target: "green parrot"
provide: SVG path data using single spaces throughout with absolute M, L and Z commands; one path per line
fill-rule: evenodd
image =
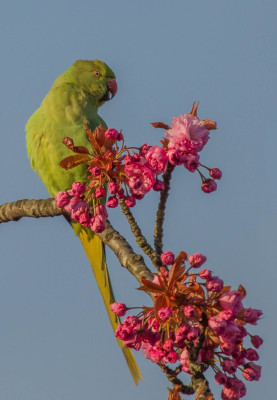
M 32 168 L 37 171 L 44 184 L 52 197 L 59 191 L 69 190 L 73 182 L 81 182 L 86 180 L 88 167 L 84 164 L 69 170 L 62 169 L 59 162 L 73 153 L 61 142 L 64 137 L 71 137 L 77 146 L 85 146 L 92 151 L 91 145 L 87 137 L 84 122 L 93 131 L 99 124 L 106 128 L 106 124 L 98 114 L 98 108 L 115 95 L 117 90 L 117 85 L 114 72 L 101 60 L 77 60 L 74 64 L 55 80 L 51 89 L 42 102 L 40 106 L 29 119 L 26 125 L 26 138 L 28 154 L 30 158 Z M 104 246 L 98 236 L 74 221 L 70 223 L 81 241 L 92 268 L 99 288 L 111 323 L 114 331 L 120 322 L 119 318 L 111 312 L 110 305 L 115 301 L 106 264 Z M 122 343 L 118 341 L 126 360 L 131 373 L 136 384 L 142 379 L 140 370 L 130 349 L 124 347 Z

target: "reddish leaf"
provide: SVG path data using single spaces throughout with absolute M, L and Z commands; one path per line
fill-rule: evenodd
M 169 388 L 167 388 L 169 392 L 168 396 L 168 400 L 182 400 L 182 399 L 177 390 L 173 389 L 173 390 Z
M 223 289 L 220 294 L 222 294 L 230 291 L 231 287 L 232 286 L 224 286 Z
M 62 141 L 63 144 L 67 146 L 70 150 L 76 153 L 83 154 L 89 154 L 89 150 L 86 147 L 82 146 L 74 146 L 74 144 L 73 139 L 69 138 L 70 137 L 65 137 Z
M 161 293 L 161 286 L 146 279 L 142 277 L 141 280 L 142 286 L 138 289 L 141 290 L 152 292 Z
M 154 308 L 156 320 L 157 318 L 160 322 L 161 321 L 159 316 L 158 313 L 161 308 L 165 307 L 169 307 L 169 301 L 168 296 L 164 295 L 160 295 L 162 296 L 158 296 L 155 300 L 155 303 Z
M 204 123 L 205 127 L 209 130 L 213 130 L 217 129 L 217 123 L 213 121 L 209 120 L 202 120 Z
M 73 168 L 86 162 L 90 160 L 90 156 L 86 154 L 79 154 L 75 155 L 67 157 L 60 162 L 60 166 L 65 169 L 67 170 Z
M 167 130 L 171 128 L 170 126 L 161 122 L 154 122 L 150 124 L 155 128 L 161 128 Z
M 94 131 L 93 134 L 94 139 L 96 140 L 99 147 L 102 148 L 104 144 L 106 139 L 105 134 L 106 130 L 103 126 L 99 125 Z
M 238 290 L 242 295 L 242 299 L 244 299 L 246 297 L 247 293 L 245 288 L 241 285 L 239 285 Z

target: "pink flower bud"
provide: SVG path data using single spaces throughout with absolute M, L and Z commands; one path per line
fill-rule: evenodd
M 192 318 L 196 315 L 196 311 L 194 307 L 190 305 L 188 305 L 184 307 L 184 313 L 187 318 Z
M 101 169 L 98 167 L 93 167 L 90 171 L 92 175 L 97 176 L 99 176 L 101 173 Z
M 125 198 L 125 204 L 129 207 L 134 207 L 136 204 L 136 200 L 134 196 L 129 196 Z
M 207 269 L 202 269 L 199 274 L 199 277 L 202 279 L 209 279 L 211 276 L 211 271 Z
M 242 374 L 246 380 L 251 381 L 256 380 L 257 382 L 260 378 L 261 374 L 261 366 L 259 366 L 252 362 L 251 362 L 247 364 L 246 368 L 243 369 Z
M 222 280 L 216 276 L 211 276 L 206 282 L 206 287 L 208 291 L 221 292 L 223 288 L 224 283 L 223 280 Z
M 195 340 L 200 336 L 201 332 L 199 327 L 195 326 L 189 328 L 189 331 L 187 335 L 187 339 L 193 341 Z
M 246 353 L 245 358 L 246 358 L 250 361 L 257 361 L 259 360 L 259 356 L 256 350 L 255 350 L 251 348 L 250 348 L 246 350 Z
M 106 203 L 106 206 L 110 208 L 114 208 L 118 206 L 118 200 L 116 196 L 111 196 L 113 197 L 109 197 Z
M 210 170 L 209 175 L 214 179 L 220 180 L 222 176 L 222 172 L 221 170 L 217 168 L 214 168 Z
M 225 384 L 227 381 L 227 376 L 220 371 L 218 371 L 215 376 L 215 380 L 217 384 L 221 385 L 225 385 Z
M 86 192 L 86 187 L 84 183 L 80 182 L 75 182 L 72 184 L 71 193 L 72 195 L 76 196 L 80 196 Z
M 61 191 L 56 194 L 55 199 L 58 207 L 61 208 L 62 208 L 68 205 L 70 201 L 71 198 L 68 192 L 65 191 Z
M 93 232 L 100 233 L 104 231 L 105 229 L 105 222 L 106 220 L 101 215 L 97 215 L 93 217 L 92 218 L 90 223 L 90 227 Z
M 260 336 L 256 335 L 255 336 L 251 336 L 251 342 L 253 346 L 257 349 L 263 344 L 263 340 Z
M 108 189 L 111 194 L 116 194 L 117 190 L 118 190 L 118 186 L 117 182 L 113 181 L 110 181 L 108 184 Z
M 140 154 L 142 154 L 142 156 L 146 156 L 144 155 L 150 150 L 151 146 L 147 144 L 143 144 L 140 148 Z
M 235 317 L 236 316 L 237 316 L 242 309 L 242 294 L 238 291 L 234 290 L 232 291 L 226 292 L 220 296 L 219 301 L 221 306 L 224 310 L 231 311 Z
M 165 322 L 166 321 L 171 317 L 172 313 L 171 308 L 169 307 L 163 307 L 159 310 L 158 314 L 160 319 Z
M 120 132 L 118 132 L 117 141 L 122 141 L 123 139 L 123 134 Z
M 174 165 L 180 165 L 184 163 L 185 158 L 181 151 L 173 148 L 172 148 L 168 150 L 167 155 L 170 163 Z
M 202 183 L 201 188 L 204 193 L 210 193 L 216 191 L 217 187 L 217 183 L 212 179 L 207 179 Z
M 123 199 L 125 196 L 124 191 L 122 188 L 118 190 L 116 194 L 116 195 L 118 198 L 119 199 Z
M 168 362 L 173 364 L 177 362 L 179 358 L 178 354 L 173 350 L 169 352 L 166 357 L 168 361 Z
M 108 218 L 108 214 L 106 208 L 104 204 L 100 204 L 95 207 L 96 213 L 96 215 L 100 215 L 106 220 Z
M 106 202 L 106 207 L 112 208 L 116 208 L 118 205 L 118 200 L 116 196 L 110 196 Z
M 200 253 L 195 253 L 189 257 L 189 262 L 192 267 L 197 268 L 201 266 L 202 264 L 206 262 L 206 257 Z
M 243 314 L 243 318 L 245 322 L 255 325 L 257 324 L 257 321 L 260 317 L 263 314 L 261 310 L 254 309 L 250 308 L 246 309 L 244 309 Z
M 225 359 L 221 364 L 223 371 L 229 373 L 229 374 L 233 374 L 235 373 L 237 368 L 236 367 L 236 366 L 233 360 L 229 359 Z
M 127 310 L 126 305 L 124 303 L 120 303 L 114 302 L 116 303 L 111 304 L 110 309 L 111 307 L 111 310 L 115 315 L 120 316 L 120 317 L 125 315 Z
M 164 183 L 161 181 L 157 179 L 154 183 L 153 190 L 156 191 L 163 191 L 165 187 L 164 188 Z
M 184 162 L 184 166 L 188 171 L 193 172 L 198 168 L 199 164 L 199 155 L 197 154 L 186 154 L 185 157 Z
M 115 129 L 110 128 L 112 129 L 107 129 L 105 133 L 106 138 L 108 138 L 110 140 L 115 141 L 113 140 L 118 140 L 118 136 L 119 132 Z
M 105 197 L 106 193 L 106 191 L 104 187 L 101 186 L 97 187 L 97 188 L 95 192 L 95 197 L 97 198 L 101 198 Z
M 161 261 L 166 265 L 172 265 L 175 259 L 175 255 L 171 252 L 169 251 L 167 251 L 161 254 Z

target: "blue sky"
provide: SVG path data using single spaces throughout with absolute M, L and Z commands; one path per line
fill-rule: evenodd
M 276 289 L 276 205 L 277 189 L 275 172 L 277 84 L 276 28 L 277 8 L 275 1 L 201 1 L 175 0 L 168 2 L 155 0 L 119 1 L 12 1 L 3 4 L 0 18 L 1 52 L 0 96 L 1 126 L 0 169 L 2 186 L 0 203 L 26 198 L 47 198 L 48 194 L 38 176 L 33 173 L 26 155 L 24 126 L 29 117 L 39 106 L 55 78 L 77 59 L 102 59 L 115 71 L 119 88 L 117 96 L 99 112 L 110 127 L 122 129 L 129 145 L 135 146 L 147 142 L 154 145 L 160 141 L 159 132 L 151 127 L 150 122 L 160 120 L 169 124 L 173 117 L 188 111 L 195 100 L 200 101 L 199 116 L 218 121 L 218 127 L 201 155 L 201 161 L 208 166 L 221 168 L 224 174 L 216 193 L 206 195 L 200 192 L 200 178 L 179 168 L 174 175 L 166 218 L 165 248 L 176 253 L 184 249 L 190 254 L 199 250 L 208 257 L 207 266 L 235 289 L 241 282 L 247 289 L 246 306 L 264 310 L 264 318 L 251 331 L 262 336 L 265 342 L 260 352 L 263 369 L 261 382 L 247 384 L 247 398 L 255 400 L 275 391 L 276 357 Z M 167 382 L 157 367 L 138 355 L 144 379 L 138 388 L 134 386 L 114 339 L 91 271 L 80 244 L 63 219 L 59 218 L 36 220 L 27 219 L 1 226 L 0 309 L 0 397 L 6 400 L 66 400 L 96 398 L 167 398 Z M 134 306 L 148 303 L 148 298 L 136 290 L 137 282 L 122 269 L 113 255 L 108 252 L 108 263 L 117 299 Z M 135 214 L 144 232 L 151 240 L 154 215 L 158 197 L 154 192 L 136 207 Z M 111 222 L 126 236 L 130 236 L 128 227 L 118 210 L 111 210 Z M 219 388 L 212 384 L 218 399 Z

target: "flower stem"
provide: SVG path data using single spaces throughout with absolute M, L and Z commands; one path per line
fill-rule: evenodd
M 154 266 L 158 269 L 160 268 L 158 266 L 160 262 L 160 259 L 158 255 L 154 250 L 147 240 L 142 234 L 141 230 L 137 224 L 137 223 L 130 209 L 125 203 L 124 199 L 120 199 L 119 202 L 123 213 L 126 217 L 130 226 L 132 232 L 136 239 L 136 241 L 138 245 L 151 260 Z
M 162 246 L 163 248 L 162 238 L 163 240 L 163 226 L 165 215 L 165 211 L 167 199 L 169 194 L 170 186 L 170 182 L 173 170 L 174 170 L 175 166 L 169 163 L 166 171 L 163 175 L 164 189 L 160 194 L 160 200 L 158 208 L 156 215 L 156 219 L 154 231 L 154 244 L 156 252 L 159 256 L 161 255 L 163 251 Z M 161 263 L 160 261 L 160 265 L 162 265 Z

